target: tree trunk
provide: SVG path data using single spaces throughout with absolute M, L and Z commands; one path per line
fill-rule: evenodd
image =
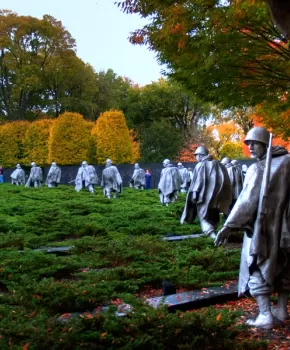
M 268 5 L 273 22 L 285 37 L 288 40 L 290 40 L 290 1 L 286 0 L 266 0 Z

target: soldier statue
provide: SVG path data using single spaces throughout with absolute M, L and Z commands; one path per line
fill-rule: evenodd
M 169 203 L 170 203 L 174 202 L 178 197 L 178 192 L 180 188 L 181 181 L 181 177 L 179 171 L 177 167 L 175 167 L 171 164 L 169 159 L 165 159 L 163 162 L 163 167 L 164 167 L 161 172 L 160 179 L 158 186 L 159 196 L 160 194 L 160 200 L 161 204 L 165 204 L 167 207 Z
M 183 213 L 181 219 L 181 224 L 185 222 L 192 224 L 197 216 L 200 221 L 202 232 L 207 236 L 214 239 L 217 236 L 215 232 L 219 223 L 220 213 L 228 214 L 231 201 L 231 187 L 229 177 L 225 167 L 218 161 L 212 159 L 212 157 L 204 146 L 199 146 L 194 153 L 198 162 L 193 171 L 193 175 L 190 187 L 189 188 Z
M 98 183 L 98 179 L 95 168 L 91 165 L 90 165 L 85 161 L 83 161 L 80 168 L 79 169 L 75 181 L 74 179 L 75 185 L 75 189 L 78 193 L 82 188 L 88 188 L 88 189 L 90 193 L 94 193 L 94 186 Z
M 178 168 L 181 178 L 180 192 L 182 193 L 186 193 L 187 191 L 188 176 L 189 176 L 187 168 L 183 166 L 181 162 L 180 162 L 177 164 Z
M 143 190 L 145 186 L 145 173 L 144 169 L 140 168 L 139 164 L 137 162 L 134 166 L 134 169 L 133 174 L 130 180 L 130 187 L 132 187 L 136 189 L 141 189 Z
M 52 162 L 51 166 L 48 172 L 46 180 L 46 184 L 49 188 L 56 187 L 59 185 L 61 177 L 61 169 L 56 164 L 56 162 Z
M 112 165 L 112 161 L 111 159 L 107 159 L 105 168 L 102 172 L 102 176 L 101 185 L 103 188 L 103 192 L 106 197 L 110 199 L 111 197 L 111 193 L 113 193 L 113 197 L 116 198 L 118 192 L 119 194 L 122 190 L 122 184 L 123 182 L 120 174 L 116 166 Z
M 21 167 L 19 163 L 18 165 L 17 163 L 16 168 L 12 173 L 11 176 L 10 176 L 12 180 L 12 184 L 15 185 L 19 186 L 20 185 L 24 185 L 25 183 L 25 173 L 23 169 Z
M 37 166 L 35 162 L 33 162 L 32 161 L 31 166 L 30 174 L 27 181 L 25 185 L 25 187 L 30 187 L 31 185 L 35 187 L 39 187 L 41 186 L 41 182 L 43 179 L 43 173 L 41 168 Z
M 241 172 L 238 166 L 237 161 L 231 161 L 231 159 L 227 157 L 226 157 L 221 160 L 221 164 L 225 166 L 228 173 L 232 189 L 232 197 L 230 209 L 233 207 L 242 189 L 242 179 Z
M 255 127 L 248 132 L 244 142 L 248 147 L 252 158 L 256 158 L 257 162 L 250 166 L 246 174 L 243 189 L 236 202 L 222 229 L 218 233 L 215 243 L 217 245 L 223 244 L 227 239 L 232 231 L 241 229 L 245 231 L 241 256 L 239 280 L 239 295 L 243 295 L 247 290 L 258 301 L 259 313 L 256 319 L 247 321 L 247 325 L 269 329 L 274 326 L 274 317 L 284 322 L 288 317 L 288 298 L 290 291 L 290 159 L 287 149 L 277 146 L 271 148 L 271 138 L 269 133 L 265 128 Z M 270 296 L 273 291 L 278 293 L 277 308 L 271 309 Z

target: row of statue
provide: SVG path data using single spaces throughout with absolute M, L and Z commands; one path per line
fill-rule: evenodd
M 176 200 L 179 192 L 187 192 L 185 205 L 180 222 L 191 224 L 198 216 L 203 233 L 214 240 L 216 247 L 226 242 L 232 231 L 244 231 L 244 235 L 239 278 L 239 296 L 248 292 L 258 301 L 259 313 L 256 319 L 247 321 L 247 325 L 268 329 L 274 328 L 275 320 L 284 321 L 289 317 L 287 306 L 290 290 L 290 155 L 286 149 L 278 146 L 272 148 L 271 135 L 265 128 L 255 127 L 249 131 L 244 141 L 248 147 L 252 158 L 258 160 L 247 169 L 240 169 L 238 163 L 227 158 L 221 161 L 213 160 L 207 149 L 203 146 L 198 147 L 195 152 L 197 163 L 193 171 L 184 168 L 180 162 L 176 168 L 168 159 L 164 160 L 158 188 L 161 203 L 167 205 Z M 122 179 L 117 169 L 108 158 L 103 174 L 101 183 L 105 195 L 109 198 L 113 192 L 114 197 L 121 191 Z M 91 193 L 97 180 L 94 168 L 83 161 L 75 180 L 75 188 L 78 192 L 85 185 Z M 132 187 L 143 189 L 144 183 L 144 171 L 136 164 L 132 178 L 130 182 Z M 48 174 L 46 182 L 48 186 L 54 186 L 59 183 L 60 171 L 54 162 Z M 26 186 L 32 183 L 37 187 L 40 183 L 42 174 L 40 169 L 32 162 L 32 168 Z M 11 177 L 18 184 L 24 183 L 26 178 L 19 165 Z M 271 294 L 274 290 L 278 293 L 278 300 L 276 308 L 271 308 Z M 222 228 L 216 233 L 221 213 L 226 219 Z
M 122 191 L 123 180 L 116 166 L 113 165 L 111 160 L 107 158 L 105 168 L 102 172 L 101 186 L 103 189 L 104 195 L 110 199 L 112 194 L 115 199 L 118 193 Z M 16 169 L 12 172 L 11 176 L 12 184 L 17 185 L 25 185 L 25 187 L 40 187 L 43 179 L 43 174 L 42 169 L 32 162 L 29 176 L 26 182 L 26 180 L 24 171 L 19 164 L 16 165 Z M 78 193 L 83 188 L 87 188 L 90 193 L 94 193 L 94 188 L 98 182 L 98 177 L 95 168 L 87 163 L 86 161 L 83 161 L 80 168 L 79 168 L 75 179 L 71 182 L 75 182 L 75 189 Z M 130 187 L 133 187 L 137 189 L 143 189 L 150 184 L 150 179 L 151 175 L 147 169 L 146 174 L 137 162 L 134 167 L 134 171 L 130 181 Z M 52 162 L 51 166 L 48 172 L 45 183 L 49 188 L 56 187 L 59 185 L 61 178 L 61 168 L 57 166 L 55 162 Z

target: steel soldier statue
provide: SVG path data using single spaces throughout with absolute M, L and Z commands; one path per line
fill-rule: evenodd
M 287 305 L 290 288 L 290 155 L 284 147 L 271 147 L 271 140 L 269 132 L 265 128 L 255 127 L 249 131 L 244 142 L 249 147 L 251 158 L 256 158 L 258 162 L 250 166 L 246 174 L 243 189 L 223 227 L 218 233 L 215 244 L 219 245 L 225 242 L 233 230 L 245 230 L 241 259 L 239 281 L 239 295 L 243 294 L 248 290 L 257 301 L 259 309 L 258 317 L 254 320 L 248 320 L 247 324 L 251 326 L 270 329 L 274 326 L 274 317 L 284 322 L 288 317 Z M 271 309 L 270 296 L 273 291 L 278 292 L 278 303 L 276 309 Z

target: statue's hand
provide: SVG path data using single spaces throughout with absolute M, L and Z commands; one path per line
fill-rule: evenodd
M 229 227 L 224 226 L 217 234 L 217 236 L 214 242 L 215 246 L 218 246 L 226 243 L 230 235 L 231 231 Z

